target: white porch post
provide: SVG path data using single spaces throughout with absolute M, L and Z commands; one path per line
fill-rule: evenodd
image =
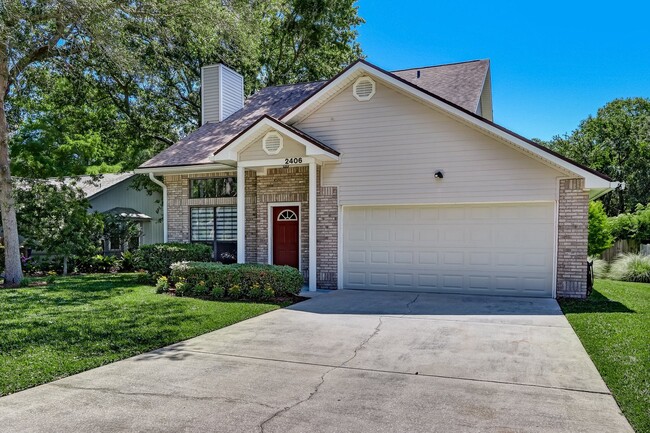
M 245 168 L 238 164 L 237 171 L 237 263 L 245 263 L 246 260 L 245 255 Z
M 313 161 L 309 163 L 309 291 L 316 291 L 317 287 L 317 253 L 316 247 L 317 225 L 317 168 L 316 163 Z

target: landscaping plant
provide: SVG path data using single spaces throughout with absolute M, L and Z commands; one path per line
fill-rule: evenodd
M 650 256 L 645 256 L 638 254 L 625 254 L 616 259 L 612 264 L 609 271 L 608 278 L 616 280 L 633 282 L 650 283 Z
M 608 220 L 602 202 L 589 202 L 588 217 L 588 253 L 590 256 L 594 255 L 598 255 L 613 245 L 613 238 L 608 224 Z
M 211 249 L 208 245 L 200 244 L 169 243 L 163 244 L 142 245 L 133 255 L 133 262 L 137 268 L 147 271 L 154 281 L 159 276 L 169 276 L 171 271 L 170 266 L 174 263 L 185 261 L 200 262 L 209 262 L 211 259 Z
M 293 267 L 256 264 L 237 264 L 227 265 L 215 263 L 180 262 L 172 265 L 170 279 L 175 285 L 177 295 L 197 297 L 210 297 L 214 299 L 228 298 L 233 299 L 249 299 L 254 300 L 280 298 L 299 294 L 304 283 L 304 279 L 299 271 Z

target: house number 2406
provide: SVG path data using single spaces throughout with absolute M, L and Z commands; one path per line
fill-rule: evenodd
M 303 158 L 302 157 L 298 157 L 296 158 L 285 158 L 285 163 L 286 165 L 295 164 L 300 164 L 303 162 Z

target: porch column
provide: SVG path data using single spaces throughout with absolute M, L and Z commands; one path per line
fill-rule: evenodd
M 239 164 L 237 167 L 237 263 L 245 263 L 245 208 L 246 210 L 245 201 L 245 168 Z
M 317 169 L 316 162 L 313 161 L 309 163 L 309 291 L 316 291 L 317 287 L 317 252 L 316 247 L 317 225 Z

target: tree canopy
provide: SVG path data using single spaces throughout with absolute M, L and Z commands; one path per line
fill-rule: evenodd
M 327 79 L 362 55 L 357 39 L 356 27 L 362 23 L 352 0 L 287 0 L 249 1 L 186 0 L 178 2 L 151 0 L 129 3 L 132 7 L 117 7 L 120 2 L 87 1 L 88 17 L 81 23 L 75 22 L 59 32 L 63 36 L 54 48 L 57 53 L 27 65 L 8 93 L 9 121 L 11 140 L 12 171 L 16 176 L 47 177 L 132 169 L 197 127 L 201 119 L 200 74 L 201 66 L 221 62 L 243 74 L 248 95 L 264 86 Z M 27 4 L 48 14 L 50 2 L 14 0 L 14 9 L 28 17 L 18 21 L 17 30 L 48 35 L 54 32 L 57 24 L 36 16 L 30 19 Z M 31 42 L 24 40 L 14 50 L 26 50 Z M 110 11 L 94 12 L 96 8 L 109 6 Z M 106 25 L 94 20 L 106 20 Z M 19 11 L 18 2 L 25 8 Z
M 615 99 L 599 109 L 595 117 L 590 116 L 581 122 L 578 128 L 569 135 L 555 137 L 546 144 L 552 149 L 574 160 L 608 175 L 616 181 L 625 182 L 625 188 L 619 188 L 601 199 L 609 216 L 634 210 L 636 205 L 650 202 L 650 99 L 644 98 Z

